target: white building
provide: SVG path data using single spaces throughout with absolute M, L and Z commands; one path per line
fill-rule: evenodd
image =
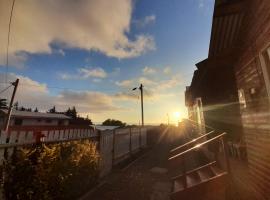
M 23 111 L 13 110 L 11 114 L 10 122 L 9 126 L 65 126 L 69 125 L 69 121 L 71 118 L 63 114 L 53 113 L 49 113 L 33 112 Z M 0 126 L 2 127 L 4 124 L 4 122 L 8 112 L 7 110 L 0 110 Z

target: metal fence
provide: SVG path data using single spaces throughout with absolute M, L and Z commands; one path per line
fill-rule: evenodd
M 11 156 L 14 148 L 17 147 L 29 146 L 38 142 L 47 143 L 54 143 L 65 142 L 75 140 L 97 138 L 98 134 L 93 129 L 88 127 L 74 126 L 26 126 L 22 127 L 10 127 L 8 133 L 0 129 L 0 163 L 4 158 L 4 151 L 8 151 Z
M 147 143 L 147 128 L 121 128 L 123 129 L 118 129 L 107 131 L 102 131 L 100 134 L 100 157 L 101 159 L 100 164 L 101 172 L 101 176 L 108 174 L 111 170 L 112 166 L 115 165 L 128 158 L 133 154 L 137 152 L 146 147 Z
M 54 143 L 65 142 L 74 140 L 89 139 L 99 139 L 100 157 L 100 162 L 101 176 L 108 174 L 111 170 L 112 166 L 117 164 L 122 161 L 130 157 L 130 156 L 146 146 L 147 141 L 146 136 L 147 128 L 125 128 L 113 130 L 99 132 L 88 127 L 74 126 L 30 126 L 26 127 L 10 127 L 9 131 L 7 132 L 0 130 L 0 163 L 4 158 L 4 152 L 7 151 L 9 155 L 11 155 L 15 147 L 21 147 L 30 145 L 35 144 L 38 142 L 47 143 Z

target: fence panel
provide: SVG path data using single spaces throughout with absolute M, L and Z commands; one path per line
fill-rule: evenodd
M 141 147 L 146 147 L 147 145 L 147 129 L 145 128 L 141 128 Z
M 115 136 L 114 143 L 114 158 L 117 159 L 124 156 L 129 153 L 130 135 L 129 129 L 116 129 L 118 130 L 115 130 L 114 138 Z
M 131 147 L 132 151 L 135 151 L 139 149 L 140 147 L 140 128 L 132 128 L 131 131 Z
M 111 130 L 107 130 L 109 131 L 102 131 L 100 134 L 100 176 L 102 177 L 106 175 L 110 172 L 112 168 L 113 154 L 113 131 Z

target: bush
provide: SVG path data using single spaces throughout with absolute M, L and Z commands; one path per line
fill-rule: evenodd
M 4 162 L 2 169 L 2 182 L 6 199 L 60 199 L 75 199 L 86 192 L 97 183 L 98 177 L 98 161 L 99 159 L 96 150 L 96 146 L 93 142 L 87 141 L 77 141 L 75 142 L 69 142 L 61 144 L 44 145 L 36 146 L 32 148 L 15 149 L 11 157 Z

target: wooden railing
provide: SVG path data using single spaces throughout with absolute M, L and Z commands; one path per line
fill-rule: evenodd
M 169 158 L 169 162 L 171 162 L 177 159 L 177 160 L 180 159 L 181 160 L 182 168 L 182 172 L 184 188 L 188 187 L 187 186 L 187 182 L 186 177 L 189 172 L 187 172 L 186 167 L 185 159 L 186 155 L 192 152 L 197 151 L 205 146 L 218 140 L 222 141 L 221 142 L 222 147 L 225 160 L 226 164 L 227 172 L 230 173 L 230 166 L 228 156 L 228 151 L 224 141 L 227 133 L 225 132 L 224 132 L 204 142 L 198 144 L 188 149 Z M 209 132 L 208 134 L 210 134 Z M 185 143 L 184 145 L 186 145 Z M 198 141 L 198 138 L 197 139 Z
M 199 142 L 199 140 L 204 138 L 208 136 L 213 133 L 215 132 L 213 131 L 211 131 L 198 137 L 182 145 L 175 148 L 170 151 L 170 154 L 174 154 L 176 152 L 180 152 L 178 151 L 182 152 L 181 150 L 185 148 L 191 148 L 188 146 L 190 146 L 195 143 L 198 142 Z

